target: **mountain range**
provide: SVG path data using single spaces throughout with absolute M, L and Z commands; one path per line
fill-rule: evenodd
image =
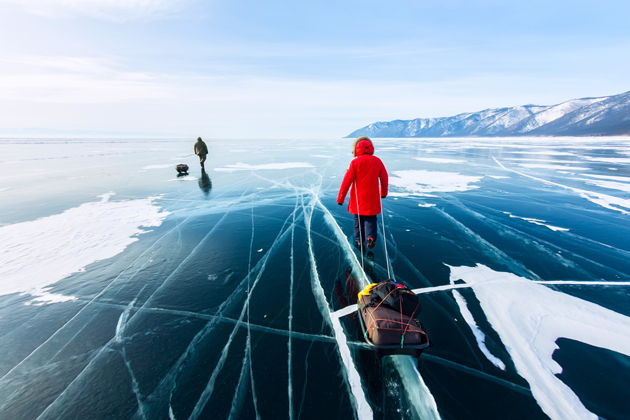
M 463 113 L 448 117 L 430 118 L 419 118 L 411 120 L 398 120 L 372 123 L 351 133 L 346 137 L 355 137 L 363 135 L 371 137 L 463 137 L 472 136 L 476 137 L 497 136 L 595 136 L 630 135 L 630 91 L 617 95 L 593 98 L 583 98 L 570 100 L 559 104 L 547 106 L 541 105 L 527 105 L 483 110 L 478 112 Z

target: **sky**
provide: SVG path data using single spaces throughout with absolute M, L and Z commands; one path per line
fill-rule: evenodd
M 630 90 L 630 1 L 394 0 L 281 1 L 264 0 L 0 0 L 0 136 L 97 136 L 318 139 L 343 136 L 374 121 L 446 116 L 490 108 L 528 104 L 548 105 L 579 97 L 612 95 Z

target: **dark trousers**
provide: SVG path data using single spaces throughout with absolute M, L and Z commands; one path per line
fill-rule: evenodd
M 354 237 L 355 241 L 361 243 L 361 238 L 364 244 L 368 237 L 369 238 L 377 239 L 377 215 L 368 216 L 364 216 L 354 215 Z
M 206 156 L 208 156 L 204 154 L 200 154 L 199 156 L 198 154 L 200 161 L 201 167 L 204 167 L 204 164 L 206 160 Z

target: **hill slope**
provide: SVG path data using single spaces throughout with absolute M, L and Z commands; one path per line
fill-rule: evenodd
M 455 137 L 478 136 L 521 136 L 525 135 L 544 136 L 598 136 L 630 134 L 630 91 L 624 93 L 607 97 L 574 99 L 555 105 L 548 106 L 528 105 L 484 110 L 478 112 L 458 114 L 454 116 L 437 118 L 421 118 L 410 120 L 399 120 L 372 123 L 351 133 L 346 137 L 354 137 L 362 135 L 373 137 Z

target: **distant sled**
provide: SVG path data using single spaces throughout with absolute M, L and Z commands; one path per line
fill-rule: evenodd
M 418 297 L 404 285 L 389 280 L 381 283 L 373 283 L 364 288 L 358 295 L 358 310 L 360 323 L 364 338 L 369 345 L 374 347 L 381 355 L 403 354 L 417 357 L 430 345 L 428 336 L 422 328 L 418 317 L 421 308 Z
M 189 166 L 186 164 L 179 164 L 175 166 L 178 173 L 178 175 L 186 175 L 188 174 Z

